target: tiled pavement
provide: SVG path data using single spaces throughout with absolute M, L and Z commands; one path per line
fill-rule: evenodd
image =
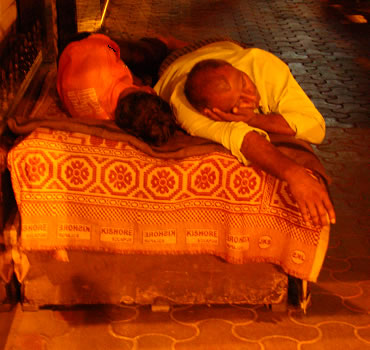
M 255 1 L 235 0 L 111 0 L 104 27 L 112 34 L 128 37 L 171 33 L 181 39 L 190 41 L 211 36 L 227 36 L 273 52 L 287 62 L 299 82 L 325 117 L 328 127 L 325 142 L 316 148 L 333 180 L 331 191 L 337 214 L 337 224 L 332 227 L 328 252 L 318 283 L 312 286 L 312 303 L 305 316 L 300 310 L 290 309 L 286 312 L 272 312 L 263 307 L 238 306 L 234 305 L 220 306 L 175 307 L 168 313 L 153 313 L 149 307 L 100 307 L 71 310 L 43 310 L 26 313 L 17 308 L 5 350 L 111 349 L 238 350 L 251 349 L 270 350 L 289 349 L 310 350 L 357 350 L 370 349 L 370 260 L 369 199 L 369 118 L 370 100 L 368 90 L 370 85 L 369 24 L 350 22 L 353 14 L 369 19 L 369 7 L 365 1 L 286 0 Z M 348 4 L 357 4 L 355 9 Z

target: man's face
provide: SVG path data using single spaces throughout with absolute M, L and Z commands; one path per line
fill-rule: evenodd
M 211 98 L 211 108 L 217 108 L 224 112 L 232 112 L 234 108 L 238 108 L 238 110 L 245 108 L 256 109 L 259 105 L 260 97 L 255 85 L 248 76 L 248 75 L 232 66 L 225 66 L 219 69 L 219 73 L 224 75 L 230 86 L 230 90 L 219 93 Z

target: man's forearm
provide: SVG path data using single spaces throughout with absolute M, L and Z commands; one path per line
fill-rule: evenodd
M 262 136 L 255 132 L 250 132 L 245 135 L 242 145 L 241 150 L 246 159 L 259 166 L 263 170 L 283 180 L 289 181 L 293 174 L 301 167 L 292 160 L 279 151 L 279 150 Z
M 290 135 L 294 136 L 296 133 L 289 125 L 282 115 L 273 113 L 269 114 L 262 114 L 256 113 L 250 108 L 234 108 L 232 113 L 223 112 L 218 109 L 210 109 L 206 108 L 202 113 L 211 119 L 218 121 L 226 121 L 230 122 L 235 121 L 241 121 L 246 123 L 250 126 L 256 128 L 266 131 L 268 133 L 273 133 L 286 135 Z
M 295 135 L 295 131 L 291 129 L 291 128 L 284 118 L 279 114 L 266 114 L 268 115 L 261 114 L 257 114 L 248 121 L 248 125 L 261 129 L 269 133 L 275 133 L 287 135 Z

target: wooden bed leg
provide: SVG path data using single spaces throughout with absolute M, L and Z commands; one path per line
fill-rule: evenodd
M 6 284 L 5 282 L 0 279 L 0 313 L 10 311 L 15 304 L 11 294 L 9 291 L 10 291 L 10 284 Z
M 289 280 L 288 295 L 289 304 L 294 307 L 301 308 L 306 315 L 307 308 L 310 304 L 311 300 L 311 294 L 309 288 L 309 282 L 306 280 L 302 280 L 296 277 L 288 276 Z
M 28 281 L 24 281 L 24 282 L 20 284 L 20 298 L 19 296 L 22 311 L 27 312 L 34 312 L 39 311 L 39 304 L 36 303 L 32 301 L 27 300 L 27 299 L 25 296 L 25 290 L 27 282 Z
M 302 292 L 301 296 L 300 305 L 304 313 L 305 314 L 306 314 L 307 308 L 310 302 L 311 296 L 311 295 L 308 290 L 308 281 L 306 280 L 302 280 Z
M 169 312 L 171 308 L 171 306 L 168 300 L 156 298 L 158 299 L 153 300 L 155 301 L 151 304 L 151 308 L 152 312 Z

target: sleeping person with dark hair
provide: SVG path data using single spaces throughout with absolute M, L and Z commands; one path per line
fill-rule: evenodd
M 122 55 L 120 46 L 114 41 L 104 34 L 87 34 L 83 35 L 78 39 L 69 43 L 60 55 L 58 63 L 57 86 L 58 93 L 64 106 L 72 117 L 108 120 L 115 120 L 119 127 L 148 143 L 158 145 L 165 143 L 174 132 L 176 127 L 176 122 L 168 103 L 156 95 L 155 91 L 148 85 L 144 85 L 141 79 L 135 76 L 122 58 L 126 57 L 132 67 L 144 77 L 157 71 L 160 63 L 168 53 L 166 43 L 158 39 L 146 39 L 140 40 L 138 46 L 128 42 L 122 42 L 123 48 Z

